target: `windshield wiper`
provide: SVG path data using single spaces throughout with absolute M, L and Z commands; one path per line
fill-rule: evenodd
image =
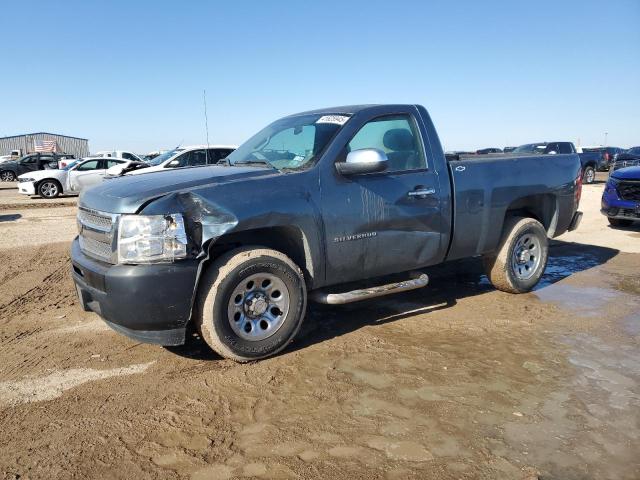
M 272 165 L 272 164 L 265 160 L 257 159 L 252 159 L 254 160 L 249 160 L 237 161 L 232 163 L 233 166 L 244 165 L 267 165 L 267 166 L 277 170 L 277 168 Z

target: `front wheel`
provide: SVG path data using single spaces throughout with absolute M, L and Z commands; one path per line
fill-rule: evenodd
M 301 269 L 282 252 L 259 247 L 246 247 L 231 251 L 214 262 L 206 271 L 200 283 L 195 322 L 203 338 L 212 349 L 224 357 L 242 362 L 261 359 L 274 355 L 286 347 L 293 339 L 302 325 L 306 307 L 306 287 Z
M 0 181 L 7 182 L 11 182 L 16 180 L 16 176 L 14 172 L 5 170 L 0 172 Z
M 546 231 L 540 222 L 531 218 L 513 217 L 506 220 L 503 232 L 503 236 L 497 251 L 493 254 L 484 257 L 485 271 L 489 279 L 496 289 L 510 293 L 524 293 L 530 291 L 539 281 L 545 271 L 548 255 L 548 241 Z
M 38 186 L 38 193 L 41 197 L 50 199 L 57 198 L 61 193 L 61 186 L 57 181 L 53 180 L 46 180 L 41 182 Z
M 593 167 L 589 166 L 585 168 L 583 175 L 583 183 L 588 184 L 593 184 L 595 180 L 595 170 Z

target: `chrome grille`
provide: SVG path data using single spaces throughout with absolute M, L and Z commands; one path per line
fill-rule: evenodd
M 107 214 L 103 214 L 80 207 L 77 216 L 79 222 L 84 226 L 97 230 L 109 232 L 112 229 L 113 219 L 111 215 Z
M 115 248 L 115 233 L 117 226 L 118 215 L 90 210 L 79 206 L 77 217 L 79 232 L 79 241 L 81 250 L 87 255 L 96 259 L 110 263 L 116 263 Z
M 110 261 L 112 254 L 112 249 L 110 244 L 106 243 L 90 238 L 84 237 L 80 234 L 79 239 L 80 247 L 84 253 L 93 256 L 102 260 Z
M 640 201 L 640 181 L 622 181 L 618 183 L 616 188 L 620 195 L 620 199 L 631 201 Z

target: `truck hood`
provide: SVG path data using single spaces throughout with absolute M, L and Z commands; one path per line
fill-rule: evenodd
M 79 205 L 91 209 L 111 213 L 135 213 L 144 205 L 150 201 L 161 197 L 167 194 L 196 190 L 202 187 L 208 187 L 225 182 L 236 182 L 280 173 L 271 169 L 260 167 L 209 166 L 205 167 L 182 168 L 159 172 L 154 172 L 137 175 L 126 175 L 117 178 L 107 179 L 101 184 L 83 191 L 79 200 Z
M 635 165 L 631 167 L 627 167 L 616 170 L 611 174 L 611 177 L 620 180 L 640 180 L 640 166 L 636 167 Z

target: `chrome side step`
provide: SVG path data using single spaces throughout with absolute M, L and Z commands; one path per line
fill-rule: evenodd
M 319 303 L 334 305 L 351 303 L 358 301 L 387 295 L 416 289 L 424 287 L 428 285 L 429 279 L 426 274 L 421 274 L 416 278 L 412 279 L 365 289 L 360 289 L 342 293 L 327 293 L 321 290 L 318 290 L 310 292 L 310 299 Z

